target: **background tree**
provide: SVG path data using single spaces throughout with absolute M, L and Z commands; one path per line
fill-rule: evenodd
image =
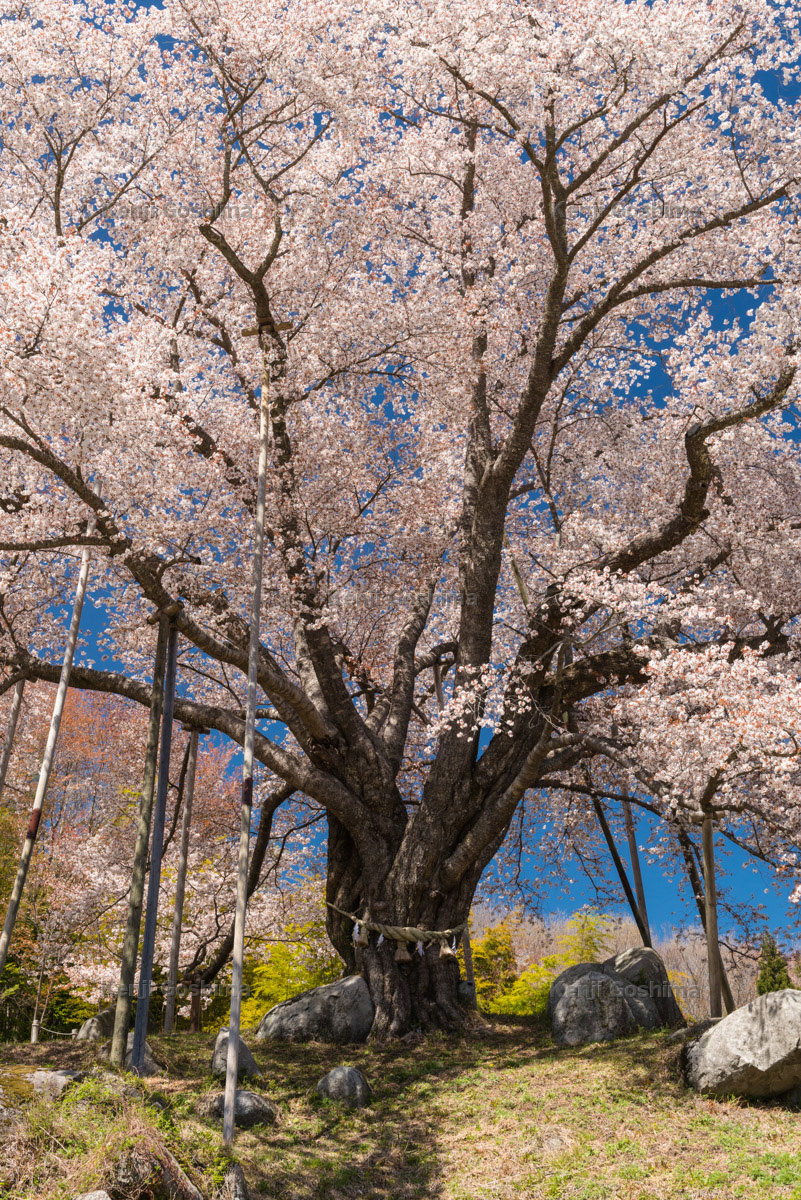
M 757 994 L 759 995 L 794 987 L 789 974 L 787 957 L 780 952 L 772 935 L 768 932 L 763 939 L 759 963 L 759 972 L 756 983 Z

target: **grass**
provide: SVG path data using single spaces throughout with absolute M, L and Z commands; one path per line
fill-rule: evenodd
M 554 1048 L 541 1026 L 530 1020 L 493 1018 L 459 1041 L 433 1037 L 417 1045 L 341 1047 L 249 1043 L 266 1078 L 258 1087 L 279 1105 L 283 1118 L 276 1128 L 237 1132 L 235 1154 L 244 1167 L 253 1200 L 411 1200 L 416 1197 L 443 1200 L 660 1200 L 801 1199 L 801 1116 L 776 1104 L 721 1102 L 700 1097 L 685 1088 L 678 1073 L 678 1053 L 663 1034 L 643 1034 L 614 1043 L 568 1050 Z M 38 1102 L 30 1107 L 8 1159 L 6 1195 L 18 1200 L 55 1200 L 100 1187 L 115 1156 L 133 1142 L 166 1143 L 208 1196 L 224 1170 L 218 1127 L 196 1115 L 197 1099 L 215 1086 L 207 1075 L 214 1035 L 177 1034 L 149 1039 L 168 1072 L 127 1097 L 112 1076 L 93 1076 L 58 1103 Z M 374 1089 L 374 1103 L 354 1113 L 318 1099 L 313 1087 L 324 1072 L 340 1062 L 361 1067 Z M 72 1066 L 93 1051 L 51 1043 L 37 1047 L 3 1047 L 2 1062 L 29 1060 L 34 1048 L 41 1062 Z M 170 1105 L 161 1113 L 147 1101 L 161 1093 Z

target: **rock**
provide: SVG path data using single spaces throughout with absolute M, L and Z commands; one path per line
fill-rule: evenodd
M 145 1048 L 142 1066 L 140 1073 L 141 1077 L 145 1077 L 162 1073 L 164 1069 L 156 1060 L 149 1043 L 145 1042 Z M 126 1070 L 130 1070 L 134 1036 L 135 1032 L 131 1031 L 128 1036 L 123 1066 Z M 110 1056 L 111 1041 L 102 1045 L 98 1056 L 101 1061 L 108 1061 Z
M 156 1150 L 136 1146 L 124 1154 L 116 1163 L 110 1188 L 111 1200 L 127 1200 L 131 1197 L 145 1195 L 155 1200 L 205 1200 L 200 1191 L 196 1188 L 172 1154 L 162 1145 Z
M 111 1200 L 111 1198 L 106 1190 L 97 1190 L 87 1193 L 80 1197 L 77 1197 L 76 1200 Z
M 219 1032 L 216 1039 L 211 1064 L 211 1074 L 216 1077 L 225 1077 L 227 1068 L 227 1057 L 229 1038 L 229 1032 L 228 1027 L 222 1027 Z M 255 1061 L 249 1049 L 240 1036 L 239 1041 L 238 1066 L 237 1077 L 240 1081 L 243 1077 L 261 1078 L 262 1074 Z
M 277 1122 L 279 1114 L 278 1107 L 266 1098 L 251 1091 L 238 1089 L 235 1096 L 234 1122 L 237 1127 L 248 1128 L 258 1125 L 272 1125 Z M 204 1115 L 221 1120 L 224 1112 L 224 1091 L 210 1097 L 200 1108 Z
M 685 1021 L 674 995 L 664 963 L 658 953 L 651 948 L 643 947 L 636 947 L 627 950 L 605 961 L 601 968 L 606 972 L 613 972 L 627 981 L 645 989 L 656 1007 L 662 1025 L 667 1026 L 685 1025 Z
M 577 980 L 589 973 L 602 971 L 600 965 L 595 963 L 586 962 L 573 965 L 561 973 L 554 981 L 551 986 L 546 1004 L 546 1016 L 552 1020 L 554 1010 L 565 990 Z
M 785 989 L 763 995 L 719 1021 L 697 1040 L 689 1043 L 684 1050 L 684 1067 L 687 1080 L 697 1091 L 717 1097 L 736 1096 L 751 1098 L 777 1097 L 791 1092 L 801 1084 L 801 991 Z
M 365 1042 L 370 1032 L 374 1018 L 374 1007 L 366 984 L 362 976 L 356 975 L 311 990 L 278 1004 L 267 1013 L 260 1023 L 256 1036 L 260 1040 L 317 1041 L 333 1043 Z
M 650 996 L 647 990 L 628 980 L 624 977 L 607 968 L 603 971 L 616 985 L 623 995 L 630 1009 L 636 1025 L 641 1028 L 648 1030 L 660 1028 L 663 1023 L 655 1002 Z
M 684 1045 L 699 1038 L 722 1019 L 710 1017 L 688 1026 L 679 1029 L 670 1035 L 668 1039 L 668 1043 L 673 1044 Z
M 217 1193 L 215 1200 L 250 1200 L 248 1189 L 242 1167 L 237 1163 L 232 1163 L 228 1168 L 221 1187 Z
M 369 1104 L 372 1098 L 371 1088 L 362 1072 L 356 1068 L 345 1066 L 339 1066 L 327 1073 L 316 1085 L 316 1090 L 319 1095 L 328 1099 L 338 1101 L 354 1108 L 360 1108 Z
M 626 998 L 616 981 L 598 969 L 591 969 L 560 988 L 557 1002 L 552 1005 L 552 1031 L 554 1039 L 559 1045 L 570 1046 L 613 1040 L 631 1031 L 635 1026 L 635 1020 Z
M 114 1028 L 116 1006 L 112 1006 L 101 1011 L 83 1023 L 76 1034 L 76 1040 L 102 1041 L 111 1038 Z
M 462 1007 L 473 1010 L 477 1009 L 477 998 L 474 984 L 460 978 L 457 989 L 457 995 L 458 1001 Z
M 54 1099 L 59 1098 L 66 1088 L 72 1084 L 81 1081 L 85 1076 L 85 1072 L 74 1070 L 37 1070 L 31 1075 L 31 1080 L 34 1091 L 39 1094 L 46 1095 Z

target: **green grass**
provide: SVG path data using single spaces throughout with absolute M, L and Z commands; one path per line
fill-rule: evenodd
M 801 1200 L 801 1116 L 776 1104 L 726 1103 L 699 1097 L 685 1088 L 678 1074 L 677 1053 L 662 1034 L 641 1035 L 612 1044 L 568 1050 L 553 1048 L 541 1027 L 531 1020 L 498 1018 L 477 1027 L 462 1041 L 434 1038 L 415 1046 L 337 1047 L 249 1043 L 266 1078 L 259 1087 L 279 1105 L 282 1116 L 277 1128 L 238 1132 L 235 1153 L 244 1168 L 252 1196 L 278 1200 L 411 1200 L 416 1197 L 449 1200 L 661 1200 L 683 1197 L 687 1200 Z M 7 1194 L 17 1200 L 53 1200 L 101 1186 L 114 1156 L 133 1138 L 166 1144 L 189 1169 L 203 1193 L 210 1195 L 224 1168 L 218 1127 L 196 1115 L 197 1099 L 214 1086 L 207 1075 L 214 1035 L 179 1034 L 150 1040 L 169 1072 L 130 1097 L 94 1076 L 57 1104 L 37 1103 L 29 1109 L 6 1168 Z M 319 1100 L 313 1086 L 325 1071 L 342 1062 L 362 1068 L 373 1086 L 374 1104 L 355 1113 Z M 169 1112 L 160 1114 L 146 1100 L 158 1092 L 169 1100 Z M 4 1058 L 17 1060 L 29 1047 L 5 1047 Z M 51 1060 L 59 1061 L 57 1048 L 48 1047 Z

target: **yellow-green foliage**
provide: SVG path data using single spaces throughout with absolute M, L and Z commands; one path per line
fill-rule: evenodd
M 487 1012 L 512 1015 L 538 1014 L 544 1012 L 551 983 L 561 971 L 580 962 L 597 961 L 607 954 L 613 921 L 593 908 L 586 908 L 573 915 L 567 923 L 556 952 L 545 956 L 541 962 L 533 964 L 517 977 L 513 940 L 516 918 L 512 915 L 489 929 L 473 946 L 474 973 L 479 1008 Z
M 494 1006 L 500 996 L 506 992 L 516 979 L 516 961 L 513 948 L 514 916 L 509 916 L 496 925 L 491 927 L 472 944 L 474 975 L 479 1008 L 488 1011 L 496 1011 Z
M 311 921 L 304 924 L 291 924 L 285 927 L 283 940 L 264 944 L 259 954 L 245 958 L 243 978 L 246 999 L 243 1000 L 241 1017 L 243 1026 L 255 1026 L 269 1009 L 278 1003 L 304 991 L 333 981 L 341 976 L 343 967 L 342 961 L 327 941 L 323 921 Z

